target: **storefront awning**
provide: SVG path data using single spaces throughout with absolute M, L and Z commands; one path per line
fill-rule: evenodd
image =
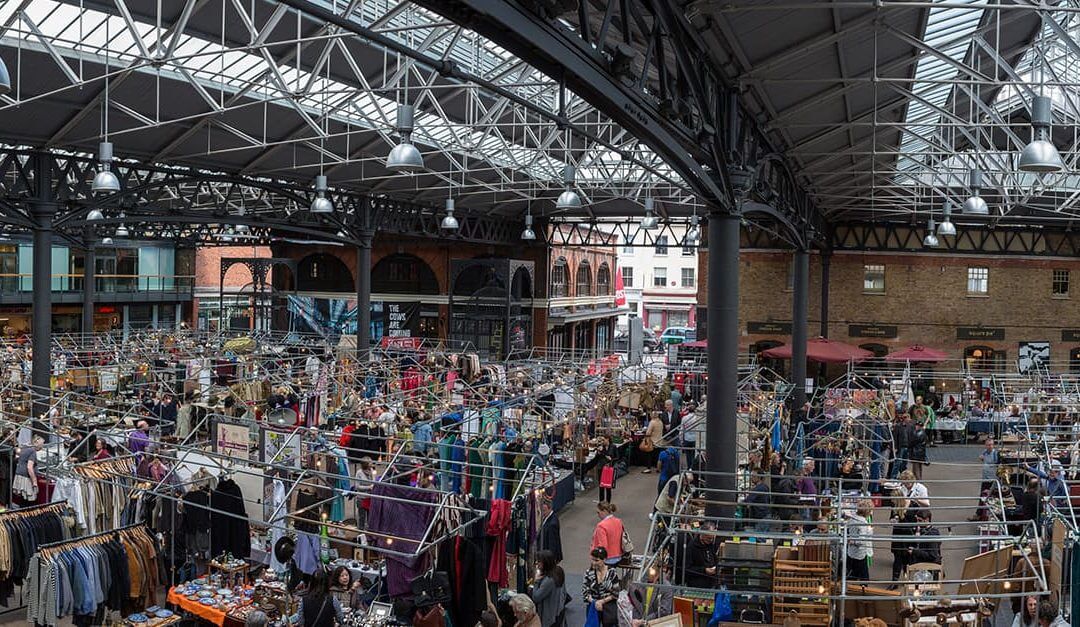
M 553 314 L 549 313 L 548 323 L 549 327 L 564 325 L 570 323 L 590 320 L 617 316 L 629 312 L 628 308 L 605 307 L 607 308 L 571 312 L 563 314 Z

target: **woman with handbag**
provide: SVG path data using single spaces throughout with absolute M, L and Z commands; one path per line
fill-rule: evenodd
M 594 530 L 591 549 L 604 548 L 608 565 L 617 565 L 622 558 L 623 550 L 624 524 L 615 514 L 617 509 L 615 505 L 609 502 L 600 502 L 597 507 L 597 514 L 600 519 Z
M 639 447 L 640 450 L 648 455 L 646 466 L 642 473 L 647 474 L 652 473 L 652 468 L 656 466 L 660 450 L 663 448 L 663 434 L 664 428 L 663 423 L 658 412 L 652 412 L 652 414 Z
M 301 601 L 300 614 L 304 627 L 333 627 L 344 622 L 342 609 L 337 599 L 330 593 L 328 576 L 325 569 L 319 568 L 315 572 Z
M 599 502 L 611 502 L 616 481 L 615 462 L 615 448 L 606 436 L 601 436 L 599 445 L 598 454 L 600 458 L 597 466 L 598 470 Z
M 583 600 L 591 607 L 591 611 L 596 613 L 600 624 L 604 627 L 612 627 L 618 624 L 618 616 L 617 599 L 620 588 L 616 571 L 607 564 L 608 552 L 602 547 L 597 547 L 590 553 L 591 561 L 590 568 L 584 573 L 582 589 Z

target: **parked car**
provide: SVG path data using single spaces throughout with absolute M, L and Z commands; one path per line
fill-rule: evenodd
M 661 346 L 659 341 L 653 331 L 649 329 L 644 329 L 643 336 L 643 352 L 650 353 L 660 350 Z M 616 352 L 628 352 L 629 334 L 625 333 L 617 334 L 613 339 L 613 350 Z
M 696 328 L 674 326 L 666 328 L 660 338 L 660 343 L 664 345 L 677 344 L 696 340 Z

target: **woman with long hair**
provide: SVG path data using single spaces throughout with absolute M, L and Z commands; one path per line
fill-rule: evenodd
M 537 568 L 536 577 L 530 595 L 537 609 L 542 627 L 557 627 L 560 623 L 560 618 L 564 607 L 565 583 L 565 575 L 563 570 L 556 562 L 554 554 L 550 551 L 542 550 L 537 553 Z
M 307 590 L 301 600 L 300 614 L 304 627 L 335 627 L 335 620 L 338 624 L 343 622 L 343 611 L 338 601 L 330 592 L 329 581 L 326 570 L 318 567 L 308 584 Z
M 592 543 L 590 549 L 604 548 L 607 556 L 607 565 L 614 565 L 621 561 L 623 553 L 622 548 L 622 541 L 624 533 L 624 527 L 622 521 L 614 515 L 618 508 L 610 502 L 602 502 L 597 505 L 597 514 L 600 520 L 594 529 Z
M 1038 613 L 1040 597 L 1035 595 L 1022 596 L 1020 611 L 1016 615 L 1012 623 L 1012 627 L 1038 627 L 1039 623 L 1038 617 Z
M 596 547 L 590 553 L 590 567 L 584 574 L 582 588 L 582 598 L 587 604 L 591 604 L 599 616 L 601 624 L 607 627 L 618 625 L 617 597 L 619 590 L 619 584 L 617 574 L 606 562 L 608 555 L 607 551 L 602 547 Z

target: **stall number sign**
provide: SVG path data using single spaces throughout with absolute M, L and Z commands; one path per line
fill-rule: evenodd
M 386 335 L 389 337 L 411 337 L 410 320 L 416 309 L 416 305 L 411 303 L 387 303 L 383 306 L 386 318 Z

